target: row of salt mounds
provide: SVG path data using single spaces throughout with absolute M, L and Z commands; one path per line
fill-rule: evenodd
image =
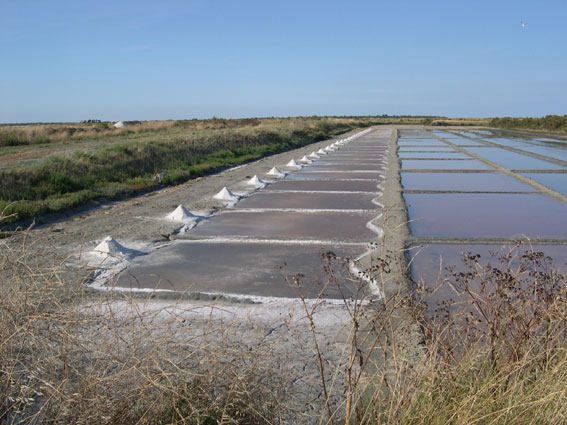
M 168 214 L 165 218 L 168 220 L 185 224 L 182 230 L 182 233 L 194 228 L 200 219 L 204 218 L 193 214 L 186 209 L 183 205 L 179 205 L 172 213 Z
M 264 181 L 257 177 L 259 176 L 255 175 L 247 181 L 246 184 L 250 186 L 253 186 L 258 189 L 263 188 L 267 185 L 267 182 Z
M 272 176 L 279 178 L 282 178 L 286 176 L 286 174 L 280 171 L 277 167 L 274 167 L 266 174 Z
M 228 206 L 228 205 L 235 204 L 240 198 L 240 197 L 232 193 L 227 187 L 223 187 L 217 194 L 212 197 L 214 198 L 223 201 L 224 204 Z
M 291 168 L 298 169 L 298 170 L 302 168 L 302 166 L 297 163 L 293 158 L 292 160 L 287 163 L 286 166 L 287 167 Z

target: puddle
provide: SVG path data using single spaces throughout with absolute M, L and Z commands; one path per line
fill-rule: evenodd
M 377 192 L 379 191 L 376 181 L 355 181 L 333 180 L 285 180 L 276 182 L 267 186 L 263 191 L 275 191 L 280 190 L 287 191 L 354 191 Z
M 449 152 L 433 152 L 429 153 L 421 152 L 413 152 L 399 152 L 399 158 L 402 159 L 426 158 L 429 159 L 471 159 L 471 157 L 460 152 L 455 151 Z
M 470 238 L 516 238 L 521 237 L 555 239 L 567 239 L 567 206 L 543 195 L 532 194 L 404 194 L 408 208 L 412 232 L 415 237 Z
M 549 188 L 565 195 L 567 195 L 567 173 L 520 173 L 520 174 L 529 178 L 548 187 Z
M 239 209 L 311 209 L 354 210 L 372 210 L 380 207 L 371 201 L 379 196 L 377 193 L 366 194 L 362 193 L 291 193 L 266 192 L 262 191 L 254 194 L 240 201 L 236 206 Z
M 383 171 L 347 172 L 327 172 L 305 171 L 293 173 L 287 176 L 285 180 L 332 180 L 336 179 L 345 180 L 352 180 L 350 179 L 359 180 L 361 179 L 366 180 L 383 180 Z
M 536 190 L 508 176 L 496 173 L 405 173 L 401 173 L 403 188 L 410 190 L 436 190 L 459 191 L 488 191 L 519 192 L 523 191 L 532 192 Z
M 402 159 L 402 169 L 408 170 L 409 169 L 416 169 L 451 170 L 486 170 L 491 168 L 483 163 L 475 160 L 414 160 Z
M 119 276 L 116 286 L 137 289 L 141 288 L 257 296 L 295 298 L 301 295 L 307 298 L 317 298 L 322 291 L 325 299 L 342 299 L 336 283 L 330 283 L 324 269 L 327 260 L 321 257 L 322 253 L 330 251 L 341 257 L 354 258 L 366 251 L 365 246 L 315 245 L 284 245 L 260 243 L 253 244 L 231 243 L 210 243 L 179 241 L 148 256 L 142 261 L 135 261 L 126 272 Z M 334 270 L 341 289 L 347 297 L 360 295 L 359 290 L 363 285 L 359 282 L 353 281 L 346 267 L 338 265 Z M 300 273 L 304 276 L 300 281 L 300 289 L 293 283 L 293 276 Z M 283 275 L 288 276 L 288 282 Z
M 476 148 L 468 148 L 469 151 L 497 164 L 509 169 L 523 169 L 527 170 L 536 169 L 548 169 L 552 170 L 559 169 L 565 169 L 564 167 L 538 159 L 517 153 L 497 148 L 484 148 L 480 149 Z
M 204 222 L 187 233 L 188 237 L 204 238 L 213 237 L 273 238 L 292 239 L 338 240 L 357 240 L 367 241 L 376 239 L 379 235 L 367 227 L 367 223 L 378 216 L 377 211 L 356 213 L 352 212 L 252 212 L 235 211 L 237 212 L 224 212 Z

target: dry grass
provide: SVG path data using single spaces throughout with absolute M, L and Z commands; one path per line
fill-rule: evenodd
M 320 319 L 325 307 L 324 300 L 299 300 L 295 312 L 272 320 L 231 313 L 233 306 L 175 301 L 161 302 L 109 293 L 105 296 L 89 294 L 83 283 L 69 284 L 64 266 L 43 264 L 29 245 L 33 237 L 26 232 L 0 241 L 0 424 L 277 424 L 281 423 L 362 424 L 552 424 L 565 423 L 567 416 L 567 362 L 565 339 L 567 335 L 567 301 L 564 276 L 556 273 L 547 259 L 536 253 L 517 260 L 511 255 L 488 269 L 474 256 L 467 257 L 468 272 L 451 274 L 449 281 L 467 307 L 459 310 L 449 302 L 436 309 L 429 304 L 431 292 L 422 287 L 391 294 L 380 302 L 369 303 L 366 298 L 346 299 L 334 327 L 341 338 L 331 342 Z M 340 285 L 338 269 L 348 267 L 350 260 L 328 253 L 323 256 L 328 285 Z M 379 278 L 390 269 L 389 258 L 378 259 L 365 273 Z M 290 276 L 290 284 L 302 285 L 301 276 Z

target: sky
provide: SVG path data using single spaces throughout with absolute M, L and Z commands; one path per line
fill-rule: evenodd
M 117 120 L 148 120 L 316 115 L 437 115 L 455 117 L 538 116 L 567 113 L 567 2 L 563 0 L 512 0 L 369 1 L 171 0 L 151 1 L 137 0 L 0 0 L 0 123 L 27 122 L 72 122 L 88 119 Z

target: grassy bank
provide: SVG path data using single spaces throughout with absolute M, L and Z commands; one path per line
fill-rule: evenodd
M 567 133 L 567 115 L 562 116 L 554 115 L 548 115 L 541 118 L 495 118 L 490 121 L 489 125 L 493 127 L 508 129 L 521 129 L 539 131 L 543 131 L 561 133 Z
M 127 195 L 131 195 L 165 185 L 178 183 L 268 155 L 299 147 L 329 138 L 344 132 L 372 124 L 372 120 L 350 119 L 313 119 L 238 120 L 182 121 L 168 123 L 166 129 L 153 129 L 155 135 L 148 139 L 146 130 L 141 131 L 145 137 L 142 141 L 133 136 L 125 143 L 116 143 L 115 138 L 107 145 L 103 143 L 94 151 L 77 151 L 68 155 L 51 157 L 35 166 L 0 172 L 0 210 L 11 217 L 10 222 L 39 216 L 47 213 L 64 211 L 98 198 L 113 199 Z

